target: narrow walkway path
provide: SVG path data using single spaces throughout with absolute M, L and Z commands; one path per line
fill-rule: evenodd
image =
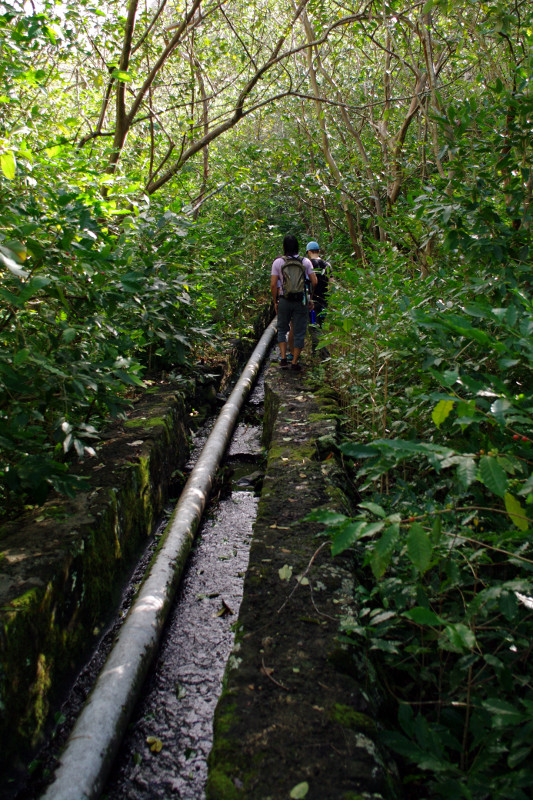
M 266 374 L 265 428 L 272 431 L 268 463 L 254 533 L 234 649 L 226 670 L 225 691 L 216 709 L 214 746 L 211 756 L 207 794 L 208 800 L 281 800 L 292 797 L 305 797 L 309 800 L 375 800 L 394 797 L 394 768 L 380 748 L 377 715 L 378 698 L 364 660 L 338 642 L 339 616 L 355 616 L 351 562 L 347 557 L 331 558 L 329 545 L 316 536 L 321 527 L 303 520 L 311 509 L 323 506 L 346 512 L 342 473 L 334 456 L 334 424 L 329 407 L 306 387 L 303 375 L 282 370 L 273 362 Z

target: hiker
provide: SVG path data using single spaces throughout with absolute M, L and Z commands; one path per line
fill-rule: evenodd
M 291 234 L 287 234 L 283 241 L 283 249 L 284 255 L 275 259 L 272 265 L 271 276 L 271 293 L 277 315 L 277 339 L 281 355 L 281 360 L 280 364 L 283 369 L 288 367 L 286 338 L 292 320 L 294 343 L 291 370 L 300 371 L 299 357 L 304 345 L 309 310 L 313 307 L 309 291 L 306 285 L 306 278 L 310 281 L 312 289 L 316 288 L 317 278 L 313 270 L 312 262 L 306 257 L 299 257 L 298 252 L 299 247 L 297 238 Z
M 316 318 L 316 323 L 321 327 L 325 317 L 325 311 L 327 304 L 327 295 L 332 272 L 331 264 L 320 257 L 320 249 L 319 244 L 315 241 L 311 241 L 307 244 L 306 251 L 307 258 L 312 262 L 317 278 L 317 283 L 313 292 L 314 310 Z

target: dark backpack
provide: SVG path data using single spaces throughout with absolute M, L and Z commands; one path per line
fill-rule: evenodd
M 313 292 L 313 299 L 325 304 L 329 281 L 331 273 L 331 265 L 327 262 L 320 258 L 316 259 L 311 259 L 317 279 L 317 284 Z
M 306 292 L 305 279 L 306 270 L 300 258 L 293 256 L 284 256 L 284 264 L 281 269 L 283 281 L 283 295 L 287 300 L 300 302 L 304 300 L 304 293 Z

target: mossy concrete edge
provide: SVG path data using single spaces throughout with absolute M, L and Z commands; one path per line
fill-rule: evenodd
M 0 737 L 4 744 L 0 756 L 0 764 L 8 764 L 34 750 L 42 737 L 54 700 L 98 638 L 120 596 L 122 588 L 136 557 L 146 544 L 169 496 L 177 471 L 183 469 L 188 455 L 188 435 L 184 403 L 174 392 L 165 392 L 157 396 L 149 396 L 135 408 L 131 428 L 125 423 L 122 430 L 115 429 L 104 444 L 97 463 L 92 466 L 91 489 L 70 499 L 56 497 L 6 531 L 1 541 L 2 557 L 0 565 L 0 701 L 2 705 Z M 113 453 L 111 465 L 106 462 L 106 450 Z

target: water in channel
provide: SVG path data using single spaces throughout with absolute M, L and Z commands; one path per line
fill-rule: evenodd
M 208 757 L 212 742 L 212 721 L 225 667 L 233 644 L 233 630 L 242 597 L 243 578 L 248 564 L 249 549 L 258 500 L 253 489 L 260 477 L 257 464 L 261 449 L 261 431 L 257 421 L 263 397 L 263 388 L 261 380 L 249 398 L 247 409 L 256 410 L 254 423 L 242 421 L 238 424 L 225 460 L 225 465 L 233 471 L 231 493 L 212 504 L 200 528 L 183 577 L 177 599 L 168 620 L 159 654 L 142 693 L 115 765 L 102 797 L 108 800 L 153 800 L 175 798 L 182 800 L 204 800 Z M 209 432 L 204 430 L 198 437 L 192 459 L 196 458 Z

